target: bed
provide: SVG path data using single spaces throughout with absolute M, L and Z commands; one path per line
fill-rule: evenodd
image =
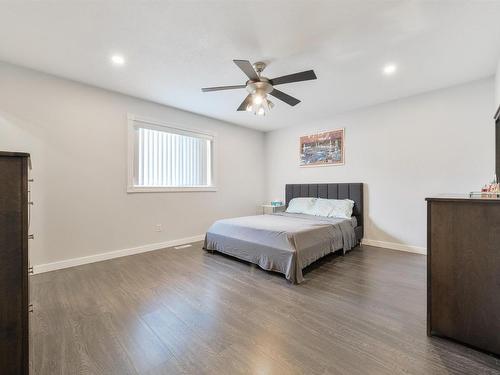
M 263 269 L 284 274 L 286 279 L 293 283 L 301 283 L 304 279 L 302 270 L 315 261 L 333 252 L 340 251 L 344 254 L 358 244 L 363 236 L 363 183 L 346 183 L 338 184 L 330 183 L 328 184 L 287 184 L 285 188 L 286 204 L 287 208 L 292 198 L 311 197 L 331 199 L 350 199 L 354 201 L 353 216 L 349 219 L 328 218 L 303 214 L 294 214 L 285 212 L 266 215 L 260 215 L 218 220 L 208 230 L 205 237 L 204 249 L 210 251 L 217 251 L 258 265 Z

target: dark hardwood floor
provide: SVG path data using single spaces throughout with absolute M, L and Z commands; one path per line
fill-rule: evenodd
M 345 256 L 330 256 L 310 267 L 305 275 L 307 281 L 300 285 L 291 285 L 281 276 L 219 254 L 204 253 L 199 242 L 188 248 L 163 250 L 37 275 L 32 278 L 32 295 L 35 310 L 31 319 L 32 374 L 45 374 L 276 374 L 500 374 L 500 360 L 445 340 L 426 337 L 426 260 L 424 256 L 365 246 L 356 249 Z

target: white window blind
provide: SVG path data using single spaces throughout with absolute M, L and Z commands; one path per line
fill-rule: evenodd
M 179 190 L 193 190 L 214 187 L 213 180 L 212 159 L 214 139 L 212 135 L 134 120 L 132 129 L 134 146 L 133 165 L 133 188 L 152 188 L 157 190 L 162 188 Z

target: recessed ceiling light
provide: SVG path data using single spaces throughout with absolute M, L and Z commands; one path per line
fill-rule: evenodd
M 112 63 L 115 65 L 120 66 L 125 64 L 125 60 L 123 56 L 121 55 L 116 54 L 111 57 L 111 58 Z
M 383 69 L 383 73 L 386 75 L 390 75 L 394 74 L 397 70 L 397 66 L 396 65 L 391 63 L 392 64 L 389 64 L 385 65 Z

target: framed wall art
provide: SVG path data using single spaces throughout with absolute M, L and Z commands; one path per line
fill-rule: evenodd
M 303 167 L 326 166 L 343 165 L 345 162 L 345 153 L 344 130 L 343 128 L 300 137 L 300 166 Z

